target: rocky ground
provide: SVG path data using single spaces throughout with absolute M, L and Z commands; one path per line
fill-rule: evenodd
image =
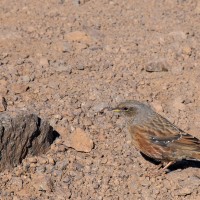
M 103 0 L 99 1 L 91 0 L 51 0 L 37 1 L 15 0 L 11 1 L 0 0 L 0 111 L 15 114 L 22 111 L 35 114 L 48 121 L 51 125 L 60 135 L 51 146 L 48 152 L 39 156 L 30 156 L 24 159 L 21 164 L 11 170 L 6 168 L 0 174 L 0 199 L 33 199 L 39 199 L 107 200 L 139 199 L 143 200 L 164 199 L 198 199 L 200 195 L 200 164 L 196 162 L 185 162 L 179 163 L 172 167 L 169 174 L 157 176 L 147 176 L 155 165 L 142 157 L 131 144 L 129 135 L 124 126 L 123 119 L 109 111 L 99 112 L 103 108 L 107 106 L 114 106 L 123 100 L 134 99 L 149 103 L 155 110 L 186 131 L 200 138 L 200 45 L 200 3 L 195 0 L 162 1 L 150 0 Z

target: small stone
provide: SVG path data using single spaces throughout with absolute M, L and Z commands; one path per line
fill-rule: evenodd
M 78 5 L 82 5 L 91 0 L 73 0 L 73 3 L 78 6 Z
M 72 67 L 69 65 L 60 65 L 54 69 L 56 70 L 54 71 L 61 72 L 67 72 L 69 75 L 72 71 Z
M 55 117 L 53 118 L 60 120 L 62 119 L 62 116 L 58 114 L 52 116 Z
M 57 148 L 57 152 L 65 152 L 66 150 L 66 146 L 64 145 L 58 145 Z
M 8 91 L 7 87 L 8 83 L 9 82 L 3 79 L 1 80 L 0 81 L 0 94 L 2 95 L 6 95 Z
M 53 182 L 50 177 L 49 177 L 46 175 L 41 175 L 37 174 L 37 175 L 34 174 L 32 178 L 32 183 L 33 187 L 38 191 L 41 191 L 52 192 L 53 188 Z
M 50 82 L 48 85 L 48 87 L 53 89 L 58 90 L 59 88 L 59 84 L 56 82 Z M 58 119 L 57 116 L 59 115 L 53 115 L 57 117 L 54 117 L 54 119 Z
M 178 97 L 176 98 L 175 98 L 172 105 L 173 107 L 174 108 L 178 110 L 184 110 L 186 106 L 185 105 L 183 102 L 184 102 L 182 98 L 183 97 Z
M 47 58 L 43 57 L 41 58 L 40 59 L 39 64 L 44 67 L 48 67 L 49 65 L 49 60 Z
M 31 78 L 30 77 L 25 75 L 26 76 L 22 76 L 21 78 L 23 82 L 27 83 L 31 81 Z
M 44 166 L 40 166 L 36 167 L 36 172 L 39 173 L 44 173 L 46 171 L 46 167 Z
M 5 98 L 1 96 L 0 97 L 0 112 L 6 111 L 7 107 L 7 103 Z
M 62 180 L 64 183 L 71 184 L 72 180 L 71 176 L 67 176 L 62 179 Z
M 61 170 L 54 170 L 52 173 L 52 174 L 54 177 L 58 177 L 61 178 L 63 173 Z
M 33 171 L 34 171 L 36 167 L 36 163 L 30 163 L 30 169 L 31 167 Z
M 195 176 L 191 176 L 190 179 L 191 183 L 196 187 L 199 187 L 200 185 L 200 177 L 193 175 Z
M 188 104 L 192 103 L 193 101 L 191 99 L 187 98 L 182 102 L 187 105 Z
M 18 167 L 17 169 L 16 167 L 15 175 L 19 177 L 20 176 L 23 174 L 23 168 L 22 167 Z
M 48 164 L 48 159 L 45 157 L 37 157 L 37 162 L 40 164 Z
M 63 140 L 61 138 L 57 138 L 54 143 L 57 145 L 59 145 L 63 144 Z
M 12 177 L 10 181 L 11 181 L 12 188 L 14 189 L 15 187 L 15 191 L 17 188 L 17 190 L 21 190 L 23 187 L 23 182 L 20 177 Z
M 33 163 L 37 163 L 37 158 L 35 157 L 31 157 L 27 159 L 29 161 L 27 162 Z
M 90 152 L 92 149 L 94 145 L 93 141 L 91 140 L 89 136 L 86 132 L 79 128 L 77 128 L 70 136 L 70 147 L 71 147 L 78 151 L 85 152 Z
M 67 166 L 68 166 L 68 162 L 66 161 L 60 161 L 56 163 L 56 168 L 59 170 L 66 170 Z
M 175 41 L 181 41 L 187 39 L 187 34 L 185 32 L 181 31 L 172 31 L 174 32 L 170 32 L 169 35 L 173 37 Z
M 145 68 L 147 72 L 167 72 L 169 67 L 168 68 L 168 63 L 166 61 L 162 60 L 157 60 L 153 61 L 147 64 L 146 68 Z
M 28 170 L 30 167 L 30 163 L 29 163 L 25 160 L 23 160 L 23 169 L 27 171 L 28 171 Z
M 49 157 L 48 160 L 49 164 L 54 165 L 55 165 L 55 160 L 51 157 Z
M 25 59 L 24 58 L 20 58 L 18 59 L 16 64 L 18 65 L 22 65 L 25 61 Z
M 46 172 L 44 173 L 48 174 L 52 173 L 52 172 L 55 168 L 55 166 L 53 165 L 47 164 L 46 166 L 45 164 L 46 170 Z
M 183 187 L 185 188 L 181 188 L 178 192 L 178 196 L 185 196 L 191 194 L 193 191 L 193 189 L 189 187 Z
M 72 43 L 69 41 L 63 41 L 65 42 L 61 41 L 56 41 L 58 42 L 55 42 L 53 47 L 56 52 L 62 53 L 66 53 L 73 52 L 74 48 L 73 47 L 73 43 Z
M 67 128 L 62 126 L 57 125 L 55 128 L 55 129 L 59 134 L 64 142 L 65 145 L 65 141 L 66 143 L 69 139 L 69 133 L 67 132 L 69 132 Z
M 25 84 L 20 84 L 16 83 L 12 85 L 12 90 L 15 94 L 19 94 L 25 92 L 29 89 L 29 86 Z
M 83 120 L 83 124 L 86 126 L 91 126 L 92 124 L 92 122 L 89 117 L 85 117 Z
M 79 64 L 75 67 L 79 70 L 84 70 L 84 68 L 85 68 L 83 64 Z
M 172 74 L 175 75 L 179 75 L 183 73 L 184 67 L 182 66 L 172 66 L 171 69 Z
M 150 104 L 154 107 L 152 108 L 155 108 L 156 112 L 160 113 L 163 112 L 163 108 L 160 102 L 156 101 L 154 101 Z
M 67 52 L 72 52 L 73 50 L 73 45 L 69 42 L 64 42 L 61 47 L 62 47 L 61 50 L 62 48 L 62 52 L 66 53 Z
M 12 200 L 20 200 L 20 198 L 16 196 L 14 196 Z
M 88 36 L 85 32 L 79 31 L 73 31 L 75 32 L 71 32 L 67 34 L 66 34 L 64 38 L 69 41 L 77 41 L 81 42 L 79 41 L 87 42 L 91 42 L 91 40 L 90 36 Z
M 71 198 L 71 194 L 70 190 L 66 190 L 66 189 L 62 187 L 58 187 L 58 185 L 55 189 L 54 194 L 57 200 L 63 200 L 70 199 Z
M 200 2 L 198 0 L 196 3 L 196 8 L 194 10 L 196 14 L 200 14 Z
M 108 103 L 104 102 L 102 102 L 100 103 L 93 106 L 95 107 L 92 108 L 95 113 L 102 111 L 104 108 L 109 107 Z
M 190 56 L 192 54 L 192 50 L 189 46 L 185 46 L 184 48 L 183 46 L 182 53 Z
M 35 31 L 36 30 L 35 27 L 31 26 L 28 26 L 26 30 L 27 30 L 27 32 L 31 33 Z
M 89 48 L 88 47 L 88 45 L 83 43 L 76 43 L 75 47 L 77 51 L 81 51 L 81 50 Z
M 101 162 L 102 164 L 106 164 L 108 161 L 109 160 L 105 157 L 103 158 L 102 158 Z

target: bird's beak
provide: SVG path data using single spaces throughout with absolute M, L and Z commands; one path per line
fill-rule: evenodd
M 112 111 L 116 112 L 120 112 L 122 111 L 118 108 L 112 108 Z

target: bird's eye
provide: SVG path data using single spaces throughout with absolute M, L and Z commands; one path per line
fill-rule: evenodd
M 127 107 L 123 107 L 122 110 L 124 111 L 128 111 L 128 108 Z

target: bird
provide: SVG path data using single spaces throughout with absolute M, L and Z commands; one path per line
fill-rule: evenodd
M 200 140 L 197 138 L 187 133 L 182 130 L 165 118 L 156 112 L 148 105 L 144 103 L 134 100 L 130 100 L 121 103 L 117 106 L 109 110 L 111 110 L 119 113 L 126 117 L 126 121 L 128 129 L 132 139 L 132 143 L 135 147 L 138 150 L 142 153 L 151 158 L 162 163 L 163 168 L 162 169 L 164 172 L 170 166 L 178 161 L 185 160 L 200 160 Z

